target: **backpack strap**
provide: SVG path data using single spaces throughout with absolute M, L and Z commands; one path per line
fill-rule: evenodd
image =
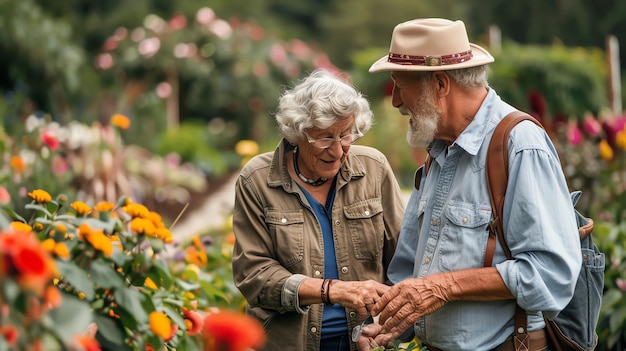
M 484 267 L 491 267 L 495 250 L 497 237 L 508 259 L 513 259 L 505 240 L 502 219 L 504 203 L 508 179 L 508 147 L 509 135 L 512 129 L 519 123 L 526 120 L 532 121 L 540 127 L 543 128 L 541 124 L 536 119 L 525 113 L 520 111 L 515 111 L 510 113 L 502 119 L 497 126 L 490 141 L 487 153 L 486 168 L 487 184 L 491 202 L 493 215 L 493 219 L 488 226 L 490 232 L 487 244 L 484 262 Z M 529 337 L 527 327 L 527 316 L 526 312 L 516 303 L 514 345 L 516 350 L 529 350 Z

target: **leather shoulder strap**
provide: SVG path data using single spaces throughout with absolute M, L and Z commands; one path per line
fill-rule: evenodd
M 487 184 L 491 202 L 493 214 L 493 221 L 489 224 L 490 234 L 487 245 L 484 263 L 484 267 L 491 267 L 496 245 L 496 237 L 499 239 L 508 259 L 512 258 L 507 244 L 504 238 L 504 233 L 502 219 L 503 209 L 508 179 L 508 147 L 509 135 L 512 129 L 519 123 L 526 120 L 531 121 L 543 128 L 539 121 L 524 112 L 519 111 L 515 111 L 510 113 L 500 121 L 495 130 L 490 141 L 487 153 L 486 168 Z
M 504 201 L 508 180 L 508 147 L 509 135 L 512 129 L 519 123 L 526 120 L 530 120 L 539 126 L 543 128 L 541 124 L 536 119 L 525 113 L 520 111 L 513 111 L 502 119 L 495 130 L 489 144 L 485 169 L 489 194 L 491 202 L 493 214 L 493 220 L 489 225 L 490 233 L 487 245 L 484 263 L 484 267 L 491 267 L 496 245 L 496 236 L 500 242 L 508 259 L 513 259 L 505 240 L 502 219 Z M 515 320 L 514 318 L 515 329 L 513 338 L 515 350 L 529 350 L 529 339 L 527 327 L 527 313 L 516 303 Z

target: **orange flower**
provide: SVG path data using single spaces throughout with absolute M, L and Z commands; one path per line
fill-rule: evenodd
M 118 127 L 122 129 L 128 129 L 130 126 L 130 119 L 124 115 L 120 114 L 114 114 L 111 118 L 110 123 L 111 121 L 111 124 Z
M 198 334 L 202 329 L 203 325 L 203 321 L 201 315 L 194 311 L 186 310 L 182 313 L 185 319 L 185 324 L 187 328 L 187 332 L 189 336 L 193 336 Z
M 15 155 L 11 157 L 10 161 L 10 165 L 14 172 L 20 174 L 25 172 L 27 167 L 27 166 L 24 160 L 20 157 L 21 156 Z
M 92 210 L 90 206 L 89 206 L 85 203 L 81 201 L 75 201 L 70 204 L 71 208 L 75 210 L 77 215 L 82 216 L 84 216 L 92 212 Z
M 170 335 L 171 329 L 171 321 L 164 312 L 155 311 L 150 313 L 149 318 L 149 323 L 151 331 L 156 335 L 164 339 Z
M 142 233 L 147 235 L 154 236 L 156 229 L 154 225 L 150 220 L 142 218 L 133 218 L 130 223 L 130 227 L 132 231 L 138 234 L 142 234 Z
M 141 204 L 130 203 L 122 207 L 122 210 L 132 217 L 135 218 L 144 218 L 148 216 L 149 211 L 147 207 Z
M 146 277 L 145 281 L 144 282 L 144 286 L 145 286 L 153 290 L 158 290 L 158 288 L 156 284 L 154 282 L 150 277 Z
M 600 141 L 599 148 L 599 154 L 602 159 L 608 162 L 612 161 L 614 157 L 614 152 L 607 140 L 604 139 Z
M 57 287 L 53 286 L 48 286 L 46 289 L 44 296 L 44 300 L 49 308 L 53 309 L 59 307 L 61 304 L 62 300 L 62 296 L 60 292 Z
M 178 328 L 178 324 L 174 323 L 172 323 L 171 326 L 171 330 L 169 336 L 166 338 L 164 338 L 164 342 L 168 342 L 174 338 L 175 337 L 179 327 Z
M 265 342 L 265 334 L 262 326 L 258 321 L 244 314 L 232 311 L 224 310 L 207 315 L 204 320 L 203 333 L 203 338 L 207 345 L 214 345 L 216 350 L 243 351 L 249 348 L 257 348 L 262 347 Z
M 78 345 L 82 346 L 81 350 L 86 351 L 101 351 L 101 348 L 99 343 L 93 336 L 85 335 L 78 335 L 74 337 L 74 339 Z
M 29 233 L 32 232 L 32 227 L 29 225 L 25 223 L 18 221 L 13 221 L 11 224 L 11 228 L 19 232 L 25 233 Z
M 52 279 L 56 273 L 56 267 L 52 259 L 45 250 L 37 238 L 31 235 L 24 235 L 24 233 L 13 230 L 12 231 L 0 232 L 0 255 L 5 256 L 0 267 L 3 272 L 17 272 L 18 276 L 18 281 L 22 288 L 31 289 L 40 292 L 44 285 Z
M 101 201 L 94 206 L 94 210 L 100 212 L 105 212 L 113 210 L 113 209 L 115 206 L 114 204 L 109 202 L 103 201 Z
M 46 203 L 51 202 L 52 198 L 50 194 L 44 190 L 38 189 L 36 189 L 31 192 L 28 193 L 28 196 L 32 198 L 38 203 Z

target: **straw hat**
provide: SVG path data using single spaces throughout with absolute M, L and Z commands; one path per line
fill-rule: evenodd
M 393 31 L 389 54 L 376 61 L 370 68 L 368 72 L 391 71 L 429 71 L 450 70 L 471 67 L 490 63 L 495 60 L 488 51 L 477 45 L 469 42 L 464 23 L 460 20 L 454 21 L 436 18 L 411 20 L 397 25 Z

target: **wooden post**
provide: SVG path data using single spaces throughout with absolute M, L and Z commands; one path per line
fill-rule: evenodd
M 618 115 L 622 115 L 621 86 L 620 61 L 619 58 L 619 44 L 618 39 L 612 35 L 607 37 L 606 44 L 609 88 L 608 91 L 609 105 L 613 114 Z
M 499 52 L 501 48 L 501 31 L 499 27 L 495 25 L 490 25 L 488 31 L 488 40 L 489 50 L 493 53 L 499 53 Z

